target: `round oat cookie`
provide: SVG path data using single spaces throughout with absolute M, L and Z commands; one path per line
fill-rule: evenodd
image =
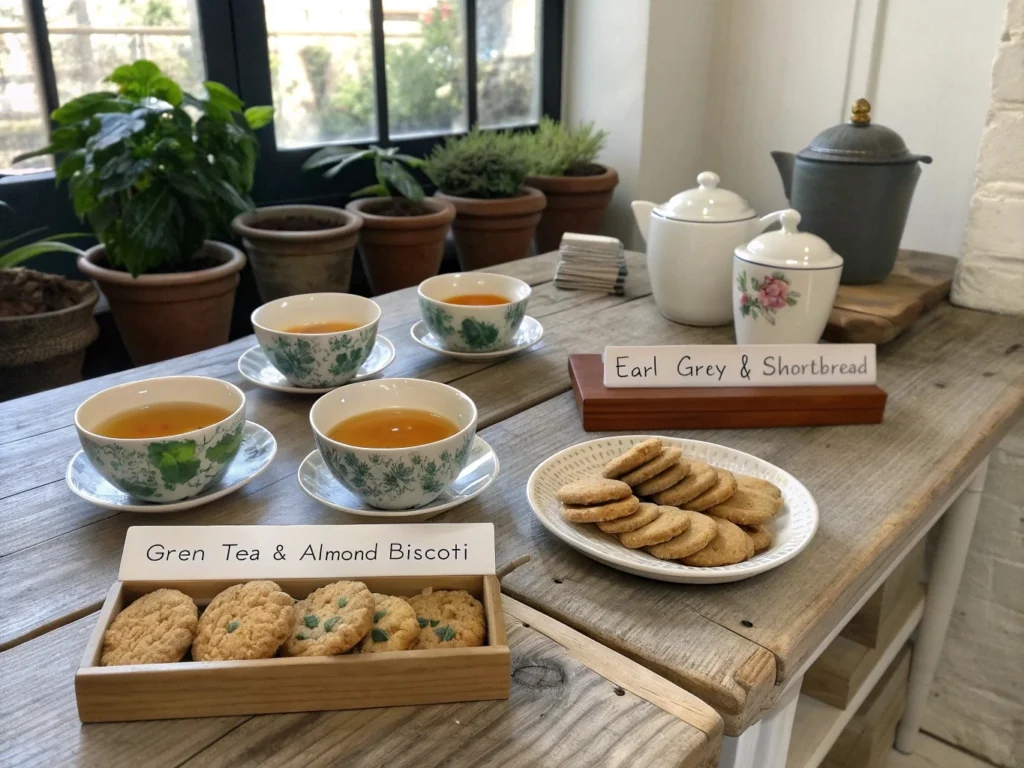
M 330 656 L 342 654 L 354 648 L 372 628 L 374 615 L 374 598 L 363 582 L 342 580 L 321 587 L 294 605 L 287 640 L 281 650 L 283 656 Z
M 734 523 L 738 525 L 759 525 L 768 521 L 778 513 L 782 505 L 782 499 L 745 488 L 739 487 L 733 495 L 724 502 L 707 509 L 707 513 Z
M 651 479 L 660 473 L 679 463 L 682 455 L 681 449 L 674 447 L 670 447 L 663 450 L 654 458 L 622 476 L 618 479 L 632 487 Z
M 638 510 L 639 500 L 635 495 L 627 498 L 599 505 L 586 506 L 566 504 L 562 504 L 561 511 L 563 518 L 570 522 L 579 523 L 587 523 L 614 520 L 633 515 Z
M 636 530 L 619 534 L 619 540 L 626 547 L 632 549 L 659 544 L 677 536 L 685 531 L 690 526 L 690 518 L 679 509 L 667 506 L 660 506 L 658 519 Z
M 768 550 L 771 546 L 773 539 L 771 531 L 764 525 L 745 525 L 739 527 L 751 538 L 753 545 L 755 554 Z
M 688 469 L 688 465 L 685 461 L 681 461 L 670 467 L 652 478 L 641 483 L 634 488 L 634 492 L 638 495 L 647 496 L 654 494 L 667 489 L 679 482 L 686 476 Z
M 197 630 L 198 610 L 191 597 L 172 589 L 158 589 L 139 598 L 123 609 L 114 619 L 104 634 L 100 665 L 108 666 L 178 662 L 185 656 L 192 644 Z
M 717 527 L 713 518 L 698 512 L 683 510 L 690 520 L 690 526 L 681 534 L 665 542 L 647 548 L 648 553 L 660 559 L 671 560 L 681 559 L 701 550 L 709 544 L 717 534 Z
M 639 503 L 637 511 L 630 515 L 613 520 L 596 522 L 599 529 L 607 533 L 616 534 L 635 530 L 655 520 L 660 513 L 657 505 L 649 503 Z
M 192 646 L 192 658 L 197 661 L 220 660 L 243 660 L 273 657 L 287 637 L 290 625 L 293 599 L 273 581 L 260 580 L 231 586 L 216 595 L 199 618 L 197 634 Z
M 436 590 L 426 589 L 420 594 L 407 599 L 415 613 L 420 628 L 417 649 L 472 647 L 483 646 L 486 635 L 486 625 L 482 604 L 465 590 Z
M 402 651 L 414 648 L 418 640 L 420 628 L 414 610 L 404 598 L 373 593 L 375 609 L 372 626 L 368 634 L 363 638 L 360 649 L 361 653 L 368 653 L 388 651 Z
M 777 486 L 767 480 L 749 475 L 735 474 L 739 489 L 749 489 L 781 499 L 783 494 Z
M 715 484 L 698 496 L 683 504 L 682 508 L 694 511 L 703 511 L 713 506 L 723 503 L 733 495 L 737 488 L 736 480 L 732 473 L 727 470 L 715 468 L 716 478 Z
M 562 486 L 556 494 L 556 498 L 565 504 L 582 505 L 592 505 L 619 500 L 631 495 L 632 491 L 628 485 L 617 480 L 594 477 L 576 481 Z
M 608 462 L 602 473 L 604 478 L 616 478 L 638 467 L 657 456 L 661 452 L 663 445 L 659 438 L 651 438 L 632 446 L 624 453 Z
M 671 487 L 652 496 L 652 500 L 661 505 L 679 506 L 695 498 L 713 486 L 717 481 L 717 474 L 714 468 L 701 461 L 690 459 L 690 474 Z
M 710 567 L 729 565 L 744 561 L 753 554 L 753 544 L 751 538 L 736 525 L 720 518 L 713 518 L 717 529 L 717 534 L 706 547 L 689 556 L 681 558 L 682 563 L 689 566 Z

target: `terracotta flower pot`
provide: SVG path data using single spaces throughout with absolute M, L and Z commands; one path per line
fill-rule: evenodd
M 218 265 L 189 272 L 142 275 L 134 279 L 128 272 L 108 268 L 103 245 L 94 246 L 78 259 L 78 270 L 95 281 L 108 300 L 117 326 L 133 362 L 138 366 L 204 350 L 227 342 L 236 288 L 239 282 L 239 274 L 247 260 L 239 249 L 220 242 L 206 241 L 202 255 Z
M 611 200 L 614 189 L 618 183 L 618 174 L 613 168 L 597 165 L 603 172 L 592 175 L 557 176 L 527 176 L 528 184 L 544 192 L 548 200 L 536 232 L 537 253 L 544 253 L 559 249 L 562 236 L 565 232 L 588 234 L 598 233 L 606 210 Z
M 315 205 L 283 205 L 260 208 L 240 214 L 232 221 L 232 230 L 242 238 L 252 266 L 259 294 L 264 302 L 287 296 L 315 292 L 349 292 L 353 255 L 362 221 L 360 217 L 339 208 Z
M 93 316 L 93 309 L 100 296 L 92 284 L 78 281 L 80 300 L 73 306 L 63 309 L 22 316 L 0 318 L 0 401 L 15 398 L 80 381 L 86 347 L 96 339 L 99 333 L 98 326 Z
M 456 212 L 452 204 L 428 198 L 423 199 L 422 205 L 431 211 L 427 214 L 406 216 L 382 215 L 375 212 L 397 203 L 392 197 L 355 199 L 346 206 L 347 210 L 362 217 L 363 223 L 358 243 L 363 265 L 374 294 L 380 294 L 419 284 L 423 280 L 438 273 L 443 255 L 445 238 Z
M 454 205 L 457 213 L 452 227 L 461 268 L 465 270 L 484 268 L 529 256 L 534 234 L 546 202 L 544 193 L 526 185 L 522 195 L 514 198 L 480 199 L 451 196 L 439 191 L 434 196 Z

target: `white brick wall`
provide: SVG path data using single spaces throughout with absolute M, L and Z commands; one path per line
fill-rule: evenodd
M 931 693 L 924 729 L 1006 768 L 1024 767 L 1024 425 L 1022 421 L 992 454 L 981 507 L 953 617 Z M 992 100 L 979 152 L 976 181 L 962 257 L 953 287 L 952 301 L 966 307 L 1024 315 L 1024 0 L 1009 0 L 1004 31 L 998 47 L 992 75 Z

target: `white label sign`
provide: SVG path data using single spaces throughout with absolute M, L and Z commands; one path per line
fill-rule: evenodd
M 246 526 L 135 526 L 127 531 L 119 574 L 120 581 L 141 581 L 218 579 L 337 578 L 384 576 L 483 575 L 495 573 L 494 533 L 493 523 L 457 524 Z
M 843 385 L 870 385 L 876 383 L 876 346 L 871 344 L 795 344 L 791 345 L 691 345 L 669 346 L 607 346 L 604 353 L 604 385 L 609 388 L 787 386 Z

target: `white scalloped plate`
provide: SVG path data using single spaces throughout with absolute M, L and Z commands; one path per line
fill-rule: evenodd
M 612 567 L 635 575 L 662 581 L 693 584 L 724 583 L 746 579 L 779 566 L 795 557 L 809 544 L 817 529 L 819 513 L 815 500 L 806 487 L 788 473 L 767 461 L 731 448 L 701 441 L 652 435 L 628 435 L 602 438 L 578 444 L 553 455 L 540 464 L 530 476 L 527 486 L 528 500 L 539 521 L 553 534 L 571 547 L 596 560 Z M 598 474 L 606 463 L 632 446 L 651 437 L 658 437 L 664 444 L 680 447 L 685 454 L 725 469 L 766 479 L 782 489 L 784 506 L 770 524 L 774 541 L 769 549 L 742 563 L 726 566 L 701 568 L 658 559 L 643 550 L 631 550 L 621 545 L 613 535 L 604 533 L 595 525 L 579 525 L 563 520 L 555 494 L 562 485 L 590 474 Z

